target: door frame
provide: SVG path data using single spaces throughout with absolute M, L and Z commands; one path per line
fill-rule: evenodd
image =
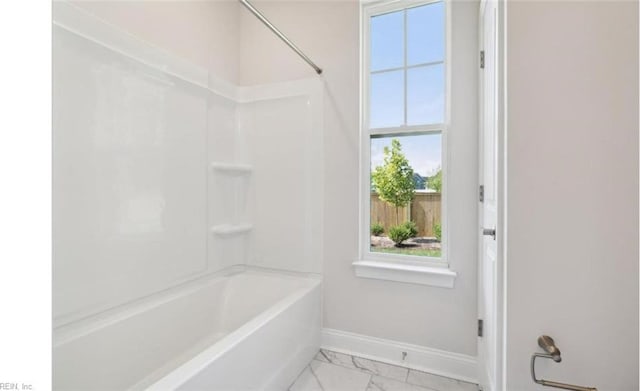
M 497 252 L 495 284 L 496 298 L 495 317 L 496 321 L 495 334 L 496 369 L 495 389 L 489 391 L 502 391 L 506 389 L 507 379 L 506 353 L 507 343 L 507 247 L 508 240 L 507 213 L 508 196 L 507 177 L 507 90 L 506 52 L 507 46 L 506 32 L 507 1 L 499 0 L 481 0 L 478 11 L 478 40 L 479 50 L 484 50 L 483 12 L 487 4 L 491 2 L 496 4 L 496 27 L 497 31 L 496 54 L 497 114 L 496 119 L 497 143 L 497 184 L 498 204 L 496 220 L 497 231 L 496 240 L 496 248 Z M 481 232 L 483 221 L 483 208 L 479 203 L 478 214 L 478 258 L 477 262 L 478 282 L 477 290 L 478 298 L 478 319 L 481 319 L 480 308 L 480 292 L 483 287 L 483 282 L 481 278 L 481 269 L 483 257 L 483 237 Z M 478 122 L 479 135 L 482 136 L 481 128 L 484 116 L 483 109 L 484 90 L 482 84 L 482 74 L 483 70 L 478 67 L 479 71 L 478 105 L 479 111 Z M 478 141 L 479 155 L 479 186 L 483 178 L 482 153 L 483 140 L 479 137 Z M 479 361 L 478 372 L 482 368 Z M 481 341 L 478 336 L 478 346 Z M 482 378 L 479 372 L 478 379 Z

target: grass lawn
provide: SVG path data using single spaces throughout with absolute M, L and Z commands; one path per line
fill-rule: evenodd
M 390 253 L 399 254 L 419 256 L 436 257 L 441 257 L 441 250 L 437 249 L 411 248 L 411 247 L 404 248 L 390 247 L 392 248 L 384 247 L 371 247 L 371 251 L 374 252 Z

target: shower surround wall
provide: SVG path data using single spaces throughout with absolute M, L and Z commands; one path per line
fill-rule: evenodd
M 243 264 L 294 271 L 320 273 L 322 250 L 322 163 L 322 103 L 321 82 L 312 79 L 242 88 L 211 75 L 204 69 L 125 34 L 66 3 L 55 3 L 59 23 L 54 28 L 54 114 L 55 235 L 55 317 L 59 324 L 143 296 L 201 274 Z M 83 35 L 83 29 L 97 34 Z
M 54 251 L 53 274 L 54 325 L 67 323 L 166 288 L 207 270 L 207 147 L 207 90 L 154 69 L 61 27 L 55 25 L 53 45 L 54 115 L 53 160 Z
M 289 385 L 318 350 L 320 334 L 320 280 L 323 242 L 322 211 L 322 85 L 317 78 L 242 88 L 189 61 L 144 42 L 66 2 L 54 3 L 53 47 L 54 113 L 54 282 L 54 385 L 58 388 L 140 388 L 156 381 L 187 389 L 218 384 L 219 374 L 244 369 L 256 374 L 248 385 L 246 376 L 224 377 L 228 387 L 281 389 Z M 131 338 L 137 334 L 145 348 L 145 358 L 128 354 Z M 284 350 L 291 352 L 291 361 L 270 362 L 268 356 Z M 207 328 L 196 317 L 179 315 L 189 310 L 205 315 Z M 151 356 L 164 365 L 172 362 L 177 368 L 157 367 Z M 290 287 L 283 291 L 284 281 L 292 280 Z M 184 339 L 170 331 L 192 336 Z
M 214 104 L 209 111 L 210 121 L 222 121 L 221 125 L 210 129 L 209 148 L 215 158 L 210 165 L 211 179 L 209 183 L 211 234 L 209 260 L 218 265 L 223 261 L 225 266 L 240 264 L 305 273 L 321 273 L 323 248 L 322 213 L 322 150 L 323 146 L 322 123 L 322 85 L 318 80 L 308 79 L 269 85 L 236 88 L 236 110 L 227 104 Z M 228 258 L 221 260 L 219 254 L 230 254 Z

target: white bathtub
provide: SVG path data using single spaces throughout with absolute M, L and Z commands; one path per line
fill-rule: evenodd
M 201 279 L 88 319 L 59 327 L 54 332 L 53 367 L 53 385 L 56 390 L 118 390 L 141 389 L 166 390 L 285 390 L 319 349 L 321 314 L 320 279 L 312 276 L 298 276 L 265 271 L 237 269 L 227 275 Z

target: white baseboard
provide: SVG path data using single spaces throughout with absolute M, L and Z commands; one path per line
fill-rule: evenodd
M 410 368 L 456 379 L 474 383 L 478 382 L 476 357 L 452 352 L 368 336 L 333 329 L 323 328 L 322 333 L 322 340 L 321 347 L 325 349 Z

